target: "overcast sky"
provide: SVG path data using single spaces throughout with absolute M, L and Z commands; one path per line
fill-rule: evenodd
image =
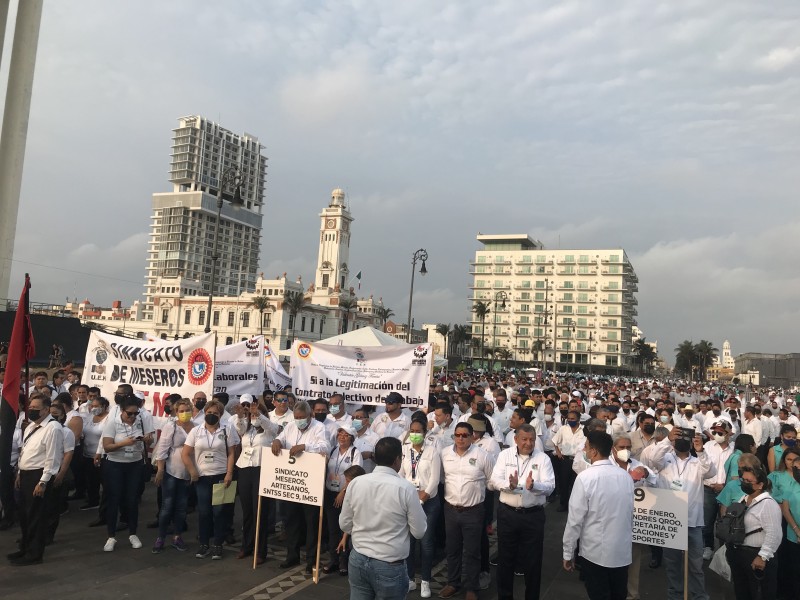
M 429 250 L 428 277 L 415 279 L 415 322 L 465 322 L 468 318 L 468 264 L 477 248 L 476 233 L 528 233 L 551 248 L 624 247 L 640 278 L 639 325 L 671 363 L 675 346 L 684 339 L 731 340 L 733 353 L 798 351 L 800 226 L 800 4 L 795 0 L 577 1 L 337 2 L 287 1 L 95 1 L 45 2 L 33 96 L 11 294 L 17 297 L 23 272 L 31 272 L 34 301 L 60 302 L 76 296 L 102 305 L 141 298 L 152 193 L 172 189 L 167 180 L 172 129 L 181 115 L 201 114 L 234 131 L 256 134 L 266 147 L 269 165 L 261 266 L 268 278 L 284 272 L 311 281 L 316 261 L 319 214 L 334 187 L 344 187 L 354 219 L 350 266 L 363 272 L 362 293 L 379 295 L 403 320 L 407 310 L 411 255 L 420 247 Z M 3 56 L 3 83 L 10 53 L 10 33 Z

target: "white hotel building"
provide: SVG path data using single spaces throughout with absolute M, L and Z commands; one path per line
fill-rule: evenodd
M 498 352 L 507 348 L 518 360 L 540 366 L 544 360 L 551 369 L 555 360 L 557 370 L 615 374 L 629 371 L 633 330 L 636 325 L 638 279 L 624 249 L 549 250 L 525 234 L 493 235 L 478 234 L 477 239 L 484 247 L 477 251 L 469 273 L 474 277 L 469 298 L 473 307 L 478 302 L 488 303 L 489 312 L 484 321 L 484 347 Z M 470 321 L 473 338 L 481 338 L 481 322 L 472 311 Z

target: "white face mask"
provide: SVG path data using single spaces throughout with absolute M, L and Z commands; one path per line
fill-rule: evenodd
M 545 413 L 544 418 L 546 421 L 552 421 L 554 417 L 554 415 L 550 414 L 546 414 Z
M 619 461 L 626 462 L 630 459 L 630 452 L 627 448 L 622 450 L 617 450 L 616 453 L 617 458 Z
M 721 434 L 715 433 L 713 434 L 712 435 L 713 439 L 718 443 L 724 443 L 725 441 L 725 436 Z

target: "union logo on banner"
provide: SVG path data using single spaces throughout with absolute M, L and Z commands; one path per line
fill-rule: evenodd
M 301 358 L 306 359 L 311 355 L 311 346 L 306 343 L 302 343 L 297 346 L 297 353 Z
M 212 363 L 211 357 L 204 348 L 197 348 L 188 356 L 189 379 L 191 384 L 196 385 L 203 385 L 209 378 L 212 371 L 211 367 Z

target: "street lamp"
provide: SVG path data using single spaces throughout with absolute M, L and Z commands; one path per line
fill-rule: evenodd
M 593 332 L 590 331 L 588 339 L 589 361 L 589 374 L 592 375 L 593 363 Z
M 571 331 L 570 338 L 570 352 L 573 358 L 573 367 L 574 369 L 577 361 L 576 351 L 574 347 L 576 344 L 575 340 L 576 336 L 576 322 L 571 319 L 568 325 L 568 331 Z
M 422 262 L 419 273 L 423 276 L 427 274 L 426 263 L 428 256 L 426 249 L 419 249 L 413 254 L 412 261 L 412 269 L 410 289 L 408 313 L 407 326 L 407 342 L 411 344 L 411 334 L 413 290 L 416 265 L 418 261 Z
M 498 303 L 500 303 L 502 309 L 505 309 L 506 305 L 506 301 L 508 297 L 504 291 L 498 291 L 494 297 L 494 310 L 493 333 L 493 341 L 492 345 L 493 349 L 493 352 L 495 352 L 497 347 L 496 343 L 497 329 L 497 311 Z
M 219 182 L 217 198 L 217 215 L 213 247 L 212 256 L 212 270 L 207 308 L 205 333 L 210 333 L 211 329 L 211 319 L 212 303 L 215 285 L 217 260 L 219 259 L 218 252 L 218 245 L 221 226 L 221 212 L 223 204 L 223 190 L 226 185 L 231 183 L 235 183 L 233 198 L 229 201 L 235 210 L 243 206 L 240 189 L 242 184 L 237 166 L 230 166 L 223 174 Z

